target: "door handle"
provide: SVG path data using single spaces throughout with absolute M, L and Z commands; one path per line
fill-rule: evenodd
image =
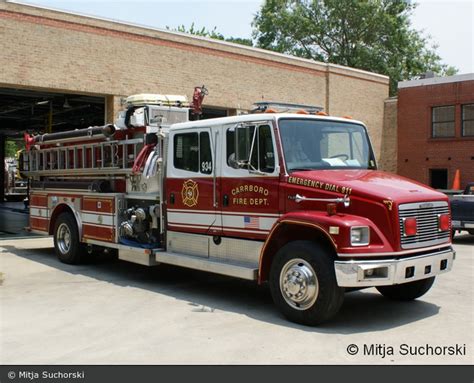
M 224 195 L 223 198 L 223 206 L 226 207 L 229 205 L 229 199 L 228 195 Z
M 170 195 L 170 204 L 174 204 L 175 202 L 175 195 L 176 194 L 172 193 Z

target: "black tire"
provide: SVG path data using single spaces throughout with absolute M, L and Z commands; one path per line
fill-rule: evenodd
M 431 277 L 429 278 L 420 280 L 412 282 L 402 284 L 390 286 L 382 286 L 376 287 L 377 289 L 383 296 L 393 300 L 402 301 L 408 301 L 416 299 L 422 296 L 429 291 L 435 281 L 435 277 Z
M 80 264 L 86 253 L 83 245 L 80 243 L 78 230 L 76 222 L 72 214 L 67 212 L 64 212 L 59 215 L 55 223 L 53 235 L 54 235 L 54 246 L 57 257 L 62 262 L 68 264 Z M 67 241 L 65 235 L 69 235 Z
M 312 326 L 320 324 L 332 318 L 339 310 L 343 302 L 345 290 L 337 285 L 333 258 L 329 252 L 318 244 L 308 241 L 295 241 L 287 244 L 278 251 L 271 265 L 269 283 L 272 297 L 275 304 L 285 317 L 296 323 Z M 314 278 L 304 278 L 304 280 L 310 282 L 315 280 L 315 283 L 307 283 L 305 288 L 299 281 L 289 280 L 295 276 L 289 272 L 300 272 L 307 276 L 307 272 L 314 273 Z M 291 290 L 296 291 L 293 296 L 298 301 L 298 294 L 308 295 L 306 301 L 296 302 L 291 296 Z M 310 294 L 316 290 L 309 285 L 317 285 L 316 293 Z

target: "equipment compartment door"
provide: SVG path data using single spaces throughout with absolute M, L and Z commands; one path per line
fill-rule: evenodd
M 115 202 L 115 197 L 97 197 L 83 197 L 82 202 L 81 218 L 82 224 L 82 235 L 83 239 L 91 239 L 111 242 L 115 242 L 115 237 L 116 233 L 115 229 L 116 225 L 115 218 L 116 211 Z
M 218 160 L 216 150 L 219 144 L 217 141 L 220 137 L 208 128 L 192 128 L 184 130 L 172 131 L 170 135 L 166 184 L 167 230 L 213 235 L 221 235 L 222 226 L 216 203 L 219 189 L 216 164 Z

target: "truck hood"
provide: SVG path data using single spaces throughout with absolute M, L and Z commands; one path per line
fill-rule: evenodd
M 355 196 L 380 200 L 390 199 L 398 204 L 402 203 L 420 201 L 448 200 L 447 196 L 427 186 L 404 177 L 389 173 L 373 170 L 344 169 L 340 170 L 321 170 L 295 171 L 290 174 L 289 182 L 304 185 L 304 180 L 318 181 L 317 188 L 322 190 L 331 191 L 340 194 L 347 194 L 348 187 L 350 196 Z M 310 186 L 315 187 L 313 183 Z

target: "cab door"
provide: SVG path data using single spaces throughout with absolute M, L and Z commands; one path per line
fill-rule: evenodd
M 167 231 L 212 235 L 221 235 L 221 216 L 216 204 L 218 188 L 216 173 L 216 150 L 217 144 L 210 128 L 192 128 L 184 130 L 170 131 L 166 182 L 167 216 Z
M 255 123 L 226 125 L 222 128 L 223 143 L 222 147 L 221 196 L 222 231 L 224 236 L 249 239 L 265 239 L 280 214 L 279 191 L 279 173 L 280 169 L 275 142 L 275 133 L 272 123 L 268 121 Z

